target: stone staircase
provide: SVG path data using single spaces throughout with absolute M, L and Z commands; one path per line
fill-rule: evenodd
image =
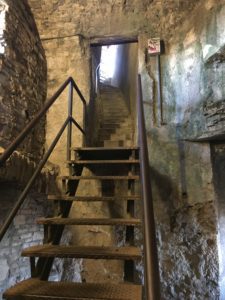
M 134 135 L 133 124 L 130 113 L 127 106 L 125 99 L 121 91 L 117 88 L 110 86 L 102 85 L 100 90 L 100 94 L 102 105 L 102 119 L 101 126 L 99 131 L 98 140 L 98 146 L 111 147 L 126 146 L 128 147 L 133 145 Z
M 50 217 L 38 219 L 37 223 L 44 226 L 45 237 L 42 245 L 38 245 L 24 249 L 21 256 L 30 258 L 31 270 L 31 278 L 21 282 L 6 291 L 3 295 L 4 299 L 23 300 L 61 299 L 86 300 L 142 300 L 142 287 L 135 278 L 134 273 L 135 262 L 139 263 L 142 258 L 142 248 L 135 244 L 135 228 L 142 225 L 141 219 L 137 218 L 135 211 L 135 203 L 141 203 L 141 198 L 135 187 L 139 181 L 139 149 L 131 145 L 133 143 L 132 136 L 132 126 L 128 110 L 123 100 L 119 90 L 107 87 L 103 92 L 104 96 L 103 103 L 103 120 L 99 135 L 99 147 L 70 149 L 74 154 L 74 159 L 66 162 L 69 168 L 69 174 L 59 178 L 62 182 L 63 190 L 61 194 L 49 195 L 48 200 L 55 205 L 57 214 Z M 116 282 L 99 282 L 97 277 L 94 282 L 70 282 L 66 281 L 56 282 L 48 281 L 53 262 L 55 258 L 61 259 L 66 258 L 119 261 L 123 262 L 123 280 Z M 60 242 L 65 226 L 88 226 L 123 226 L 125 239 L 122 245 L 103 246 L 89 245 L 62 245 Z M 76 208 L 76 203 L 82 203 L 90 205 L 97 203 L 103 203 L 116 210 L 117 204 L 121 202 L 126 209 L 126 214 L 118 216 L 118 212 L 104 217 L 92 217 L 74 218 L 69 215 L 72 205 Z M 76 194 L 79 184 L 84 180 L 95 181 L 108 184 L 109 190 L 105 189 L 98 194 L 91 194 L 83 196 Z M 120 193 L 110 190 L 110 184 L 115 185 L 118 181 L 126 185 L 126 190 Z M 88 176 L 84 169 L 91 170 Z M 111 97 L 116 95 L 116 99 Z

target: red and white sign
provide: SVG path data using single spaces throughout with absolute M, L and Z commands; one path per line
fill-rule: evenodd
M 148 53 L 152 55 L 159 55 L 161 52 L 160 38 L 152 38 L 148 40 Z

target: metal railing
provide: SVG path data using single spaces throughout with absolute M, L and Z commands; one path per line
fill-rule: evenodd
M 42 117 L 45 116 L 48 110 L 55 102 L 66 88 L 69 86 L 68 103 L 68 115 L 65 121 L 56 136 L 49 148 L 39 163 L 34 173 L 25 187 L 22 193 L 8 216 L 6 220 L 3 224 L 0 229 L 0 241 L 1 241 L 21 206 L 24 202 L 27 195 L 31 188 L 51 154 L 67 126 L 67 160 L 71 159 L 72 132 L 73 123 L 85 136 L 85 129 L 80 126 L 73 117 L 73 91 L 75 90 L 83 104 L 84 109 L 83 114 L 84 120 L 83 125 L 86 121 L 86 101 L 78 87 L 72 77 L 69 77 L 53 96 L 47 101 L 42 109 L 37 114 L 28 124 L 24 129 L 18 136 L 10 145 L 0 157 L 0 166 L 3 166 L 6 161 L 10 156 L 18 147 L 22 143 L 26 137 L 39 122 Z
M 146 300 L 160 300 L 160 282 L 158 260 L 157 246 L 155 225 L 154 216 L 153 199 L 152 194 L 150 172 L 148 151 L 147 140 L 147 136 L 145 124 L 143 101 L 141 78 L 139 74 L 138 79 L 138 127 L 139 133 L 140 161 L 141 181 L 142 185 L 142 189 L 144 221 L 144 240 L 145 280 L 145 286 Z
M 98 96 L 99 90 L 100 76 L 100 63 L 99 63 L 96 69 L 95 74 L 95 92 Z

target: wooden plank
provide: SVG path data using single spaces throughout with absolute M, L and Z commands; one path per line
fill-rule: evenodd
M 100 160 L 75 160 L 67 161 L 68 164 L 80 164 L 84 165 L 93 164 L 138 164 L 141 162 L 138 160 L 128 160 L 130 159 L 124 160 L 102 160 L 98 159 Z
M 72 147 L 71 149 L 75 151 L 121 151 L 125 150 L 123 151 L 132 150 L 139 150 L 139 147 L 132 146 L 130 147 L 87 147 L 83 148 L 77 147 Z
M 103 201 L 110 202 L 117 201 L 122 200 L 120 201 L 135 200 L 139 200 L 142 198 L 138 195 L 124 196 L 116 196 L 112 197 L 106 196 L 75 196 L 57 195 L 48 195 L 48 200 L 53 201 L 81 201 L 94 202 Z
M 119 284 L 97 283 L 83 283 L 61 282 L 55 282 L 41 281 L 37 279 L 29 279 L 23 281 L 11 288 L 6 291 L 3 296 L 4 299 L 17 300 L 44 300 L 48 299 L 61 300 L 105 300 L 142 300 L 142 285 L 126 284 Z
M 44 245 L 40 245 L 27 248 L 22 251 L 22 256 L 27 257 L 47 257 L 70 258 L 78 258 L 101 259 L 107 259 L 130 260 L 140 259 L 142 254 L 139 248 L 135 247 L 120 247 L 122 248 L 114 247 L 105 247 L 83 246 L 67 246 L 59 245 L 61 246 L 55 245 L 46 244 Z
M 131 175 L 129 176 L 60 176 L 57 178 L 64 180 L 139 180 L 139 176 L 137 175 Z
M 141 220 L 132 218 L 128 219 L 110 218 L 83 218 L 82 219 L 68 218 L 55 217 L 53 218 L 41 218 L 37 220 L 38 225 L 39 224 L 46 225 L 119 225 L 136 226 L 141 224 Z

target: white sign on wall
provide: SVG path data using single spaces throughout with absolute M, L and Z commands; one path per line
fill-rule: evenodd
M 152 55 L 157 55 L 161 53 L 161 49 L 160 38 L 152 38 L 148 40 L 148 53 Z

